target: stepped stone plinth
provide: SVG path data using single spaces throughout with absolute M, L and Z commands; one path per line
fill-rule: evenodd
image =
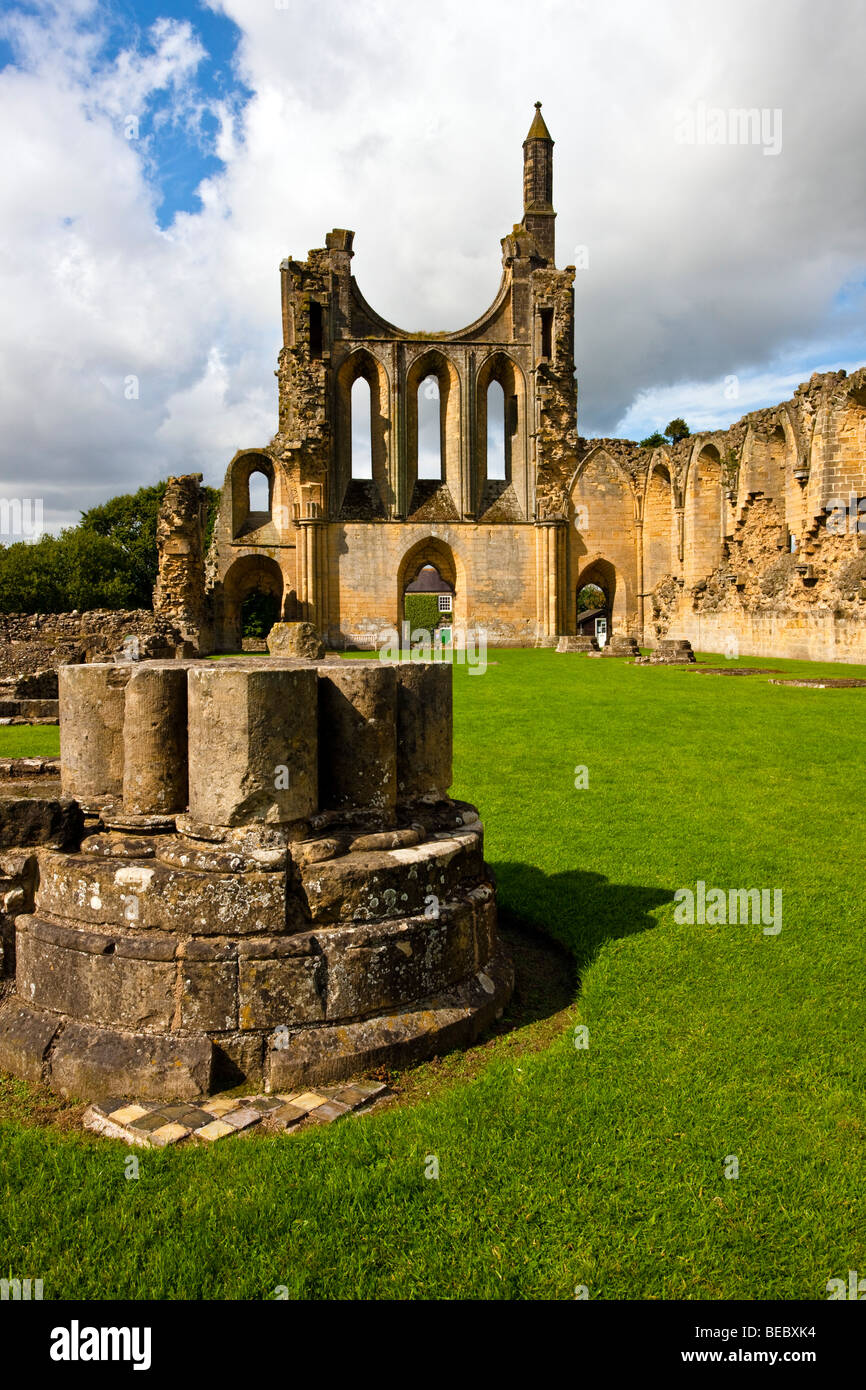
M 657 648 L 650 654 L 650 663 L 655 664 L 685 664 L 694 663 L 696 659 L 689 639 L 660 639 Z
M 0 1008 L 0 1067 L 75 1096 L 189 1100 L 244 1081 L 268 1091 L 348 1078 L 376 1066 L 397 1066 L 471 1041 L 503 1009 L 512 988 L 511 965 L 497 941 L 495 888 L 483 854 L 483 827 L 474 807 L 451 798 L 451 667 L 438 663 L 307 662 L 266 657 L 213 663 L 200 660 L 73 666 L 60 668 L 61 784 L 22 806 L 11 781 L 0 799 L 0 872 L 7 915 L 2 938 L 7 994 Z

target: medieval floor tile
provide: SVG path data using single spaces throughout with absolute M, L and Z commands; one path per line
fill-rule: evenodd
M 204 1109 L 195 1107 L 191 1108 L 187 1107 L 180 1115 L 176 1117 L 178 1122 L 191 1129 L 197 1129 L 210 1122 L 216 1117 Z
M 100 1113 L 107 1116 L 120 1109 L 129 1108 L 129 1103 L 127 1099 L 116 1097 L 110 1097 L 93 1104 L 93 1108 Z
M 307 1111 L 288 1102 L 268 1114 L 267 1119 L 282 1128 L 287 1128 L 295 1125 L 307 1115 Z
M 159 1112 L 170 1121 L 179 1121 L 190 1112 L 191 1108 L 189 1103 L 180 1103 L 161 1106 Z
M 357 1090 L 363 1093 L 367 1099 L 383 1094 L 387 1089 L 386 1084 L 381 1082 L 358 1082 L 352 1084 L 352 1089 Z
M 341 1103 L 352 1109 L 364 1104 L 369 1098 L 361 1088 L 353 1086 L 344 1087 L 336 1089 L 330 1097 L 330 1099 Z
M 212 1141 L 253 1128 L 264 1120 L 263 1131 L 292 1132 L 307 1122 L 318 1124 L 330 1123 L 349 1111 L 356 1109 L 387 1090 L 383 1083 L 351 1082 L 311 1090 L 274 1095 L 220 1096 L 195 1103 L 171 1102 L 143 1105 L 114 1097 L 92 1105 L 83 1119 L 84 1127 L 125 1142 L 144 1146 L 161 1147 L 177 1143 L 189 1136 Z
M 212 1141 L 237 1133 L 233 1127 L 220 1119 L 214 1119 L 207 1125 L 201 1127 L 193 1132 L 195 1138 Z
M 337 1101 L 326 1101 L 309 1112 L 308 1119 L 316 1123 L 327 1123 L 336 1119 L 341 1115 L 348 1112 L 350 1107 Z
M 316 1092 L 308 1091 L 293 1096 L 290 1103 L 306 1111 L 310 1111 L 326 1102 L 328 1098 Z
M 163 1114 L 161 1110 L 152 1110 L 148 1113 L 143 1113 L 142 1116 L 130 1124 L 130 1128 L 149 1133 L 154 1131 L 169 1122 Z
M 230 1098 L 217 1098 L 202 1103 L 201 1109 L 214 1118 L 218 1118 L 238 1107 L 238 1101 L 236 1097 Z
M 280 1107 L 283 1102 L 278 1097 L 260 1096 L 245 1098 L 243 1103 L 263 1113 L 268 1113 L 275 1110 Z
M 174 1122 L 170 1122 L 151 1132 L 150 1137 L 151 1144 L 157 1147 L 162 1147 L 176 1143 L 180 1140 L 189 1136 L 193 1131 L 184 1125 Z
M 261 1113 L 250 1106 L 246 1106 L 227 1113 L 224 1117 L 224 1122 L 228 1124 L 235 1130 L 245 1129 L 261 1121 L 262 1117 Z
M 110 1117 L 115 1124 L 129 1125 L 148 1114 L 147 1108 L 139 1105 L 126 1103 L 112 1110 Z M 101 1110 L 101 1106 L 96 1108 Z

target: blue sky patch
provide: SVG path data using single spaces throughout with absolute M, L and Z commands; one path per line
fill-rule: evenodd
M 124 50 L 152 57 L 159 37 L 153 26 L 164 20 L 188 25 L 204 52 L 181 98 L 172 86 L 149 92 L 140 110 L 127 113 L 137 119 L 144 174 L 154 191 L 158 224 L 165 229 L 179 212 L 199 213 L 202 203 L 196 192 L 202 180 L 219 172 L 223 166 L 215 151 L 220 122 L 215 108 L 221 104 L 237 115 L 253 94 L 237 77 L 233 63 L 242 32 L 232 20 L 190 0 L 111 0 L 98 6 L 89 17 L 78 20 L 78 33 L 98 35 L 101 41 L 93 66 L 94 75 L 109 71 Z M 0 38 L 0 68 L 27 62 L 16 45 L 15 17 L 39 18 L 39 11 L 30 5 L 13 3 L 5 10 L 6 36 Z

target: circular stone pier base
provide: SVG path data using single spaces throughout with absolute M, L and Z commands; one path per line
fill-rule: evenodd
M 512 990 L 512 968 L 497 939 L 495 889 L 483 856 L 483 827 L 473 806 L 447 798 L 451 777 L 451 668 L 440 664 L 306 663 L 265 659 L 61 667 L 62 792 L 46 804 L 63 834 L 28 832 L 30 844 L 16 847 L 15 947 L 3 953 L 14 987 L 0 1006 L 0 1066 L 30 1080 L 45 1080 L 63 1094 L 93 1099 L 116 1094 L 183 1101 L 246 1082 L 269 1091 L 348 1078 L 381 1066 L 394 1067 L 471 1042 L 502 1011 Z

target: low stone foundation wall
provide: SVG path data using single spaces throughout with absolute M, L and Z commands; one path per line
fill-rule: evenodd
M 683 611 L 682 606 L 670 628 L 670 636 L 689 639 L 695 650 L 729 654 L 734 651 L 741 656 L 754 656 L 824 662 L 841 662 L 866 664 L 866 626 L 853 618 L 840 618 L 829 612 L 749 614 L 725 610 L 715 613 Z
M 21 724 L 57 724 L 59 719 L 59 703 L 57 699 L 52 700 L 8 699 L 0 697 L 0 725 Z
M 0 678 L 43 677 L 67 663 L 78 664 L 111 658 L 120 651 L 127 636 L 137 638 L 139 655 L 146 658 L 170 658 L 184 651 L 181 635 L 171 623 L 148 610 L 94 610 L 86 612 L 63 614 L 0 614 Z M 56 686 L 52 691 L 28 692 L 30 698 L 56 698 Z

